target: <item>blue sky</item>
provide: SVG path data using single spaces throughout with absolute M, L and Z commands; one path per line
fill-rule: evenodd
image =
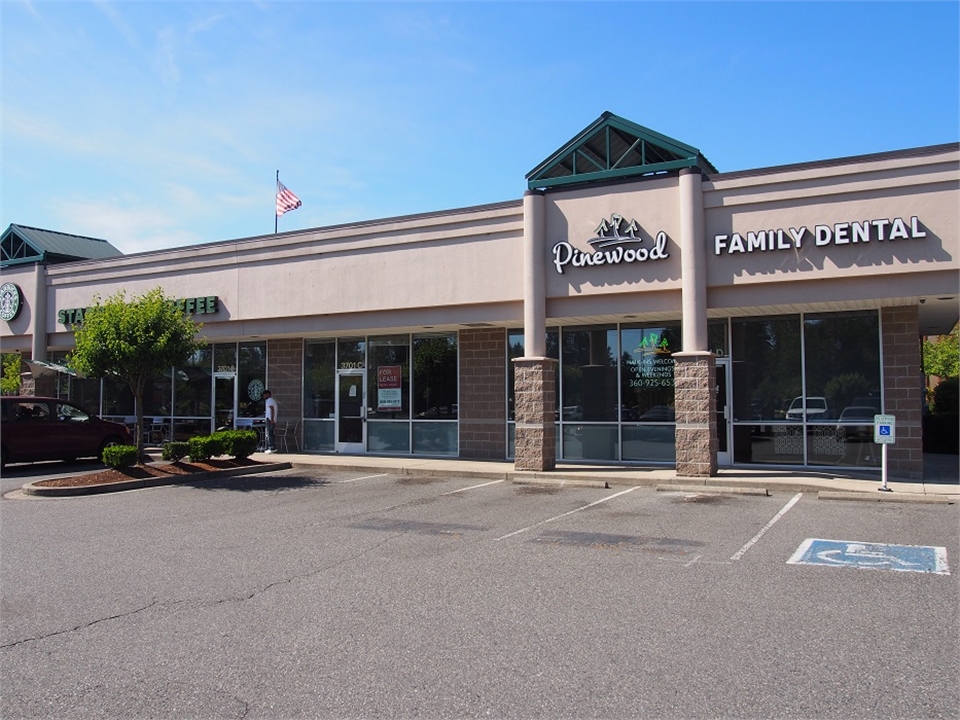
M 273 233 L 275 173 L 304 203 L 279 219 L 282 231 L 519 199 L 526 173 L 607 110 L 698 148 L 722 172 L 960 141 L 960 5 L 956 2 L 747 2 L 488 2 L 470 3 L 194 2 L 2 2 L 2 81 L 0 221 L 105 238 L 127 253 Z

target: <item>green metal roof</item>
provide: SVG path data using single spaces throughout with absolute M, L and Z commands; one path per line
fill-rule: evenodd
M 717 170 L 697 149 L 605 111 L 597 120 L 526 175 L 529 189 L 547 188 L 572 184 L 657 174 L 689 167 L 698 167 L 706 174 L 716 174 Z
M 0 267 L 31 263 L 43 263 L 52 264 L 91 259 L 98 259 L 123 256 L 119 250 L 104 240 L 13 224 L 11 224 L 0 238 Z

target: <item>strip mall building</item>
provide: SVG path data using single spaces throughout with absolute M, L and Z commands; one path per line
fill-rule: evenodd
M 262 413 L 260 390 L 271 388 L 302 452 L 411 455 L 513 460 L 519 469 L 551 469 L 557 461 L 675 466 L 678 476 L 708 476 L 722 466 L 880 467 L 871 429 L 876 412 L 896 417 L 896 442 L 889 447 L 889 472 L 911 479 L 922 474 L 921 416 L 924 400 L 920 337 L 949 332 L 960 314 L 960 145 L 953 144 L 720 174 L 698 150 L 607 112 L 531 172 L 524 198 L 490 205 L 218 242 L 177 249 L 59 263 L 45 261 L 43 240 L 59 234 L 11 225 L 4 237 L 2 351 L 62 363 L 73 344 L 72 327 L 96 296 L 138 295 L 159 286 L 201 321 L 207 349 L 152 383 L 143 411 L 168 422 L 176 437 L 204 431 Z M 55 375 L 35 380 L 35 390 L 67 394 L 109 418 L 135 414 L 130 393 L 110 383 Z

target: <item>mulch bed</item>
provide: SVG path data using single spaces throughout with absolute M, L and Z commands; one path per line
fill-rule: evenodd
M 119 469 L 108 468 L 95 472 L 73 477 L 37 481 L 34 485 L 49 487 L 79 487 L 130 481 L 141 479 L 163 477 L 188 476 L 192 474 L 244 467 L 255 466 L 265 464 L 249 458 L 231 458 L 229 459 L 213 459 L 203 462 L 180 462 L 161 464 L 142 465 Z

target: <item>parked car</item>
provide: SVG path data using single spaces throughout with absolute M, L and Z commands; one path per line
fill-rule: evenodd
M 825 397 L 806 397 L 806 419 L 809 421 L 815 421 L 829 418 L 829 407 Z M 798 396 L 792 401 L 786 413 L 786 419 L 801 421 L 804 417 L 803 396 Z
M 839 418 L 839 422 L 844 423 L 858 423 L 862 424 L 867 423 L 873 424 L 875 414 L 879 414 L 879 410 L 873 406 L 860 406 L 852 405 L 844 408 Z
M 101 457 L 105 448 L 114 445 L 134 445 L 135 441 L 127 427 L 122 424 L 102 419 L 87 412 L 76 404 L 56 398 L 12 396 L 0 398 L 0 464 L 49 460 L 71 460 L 83 457 Z

